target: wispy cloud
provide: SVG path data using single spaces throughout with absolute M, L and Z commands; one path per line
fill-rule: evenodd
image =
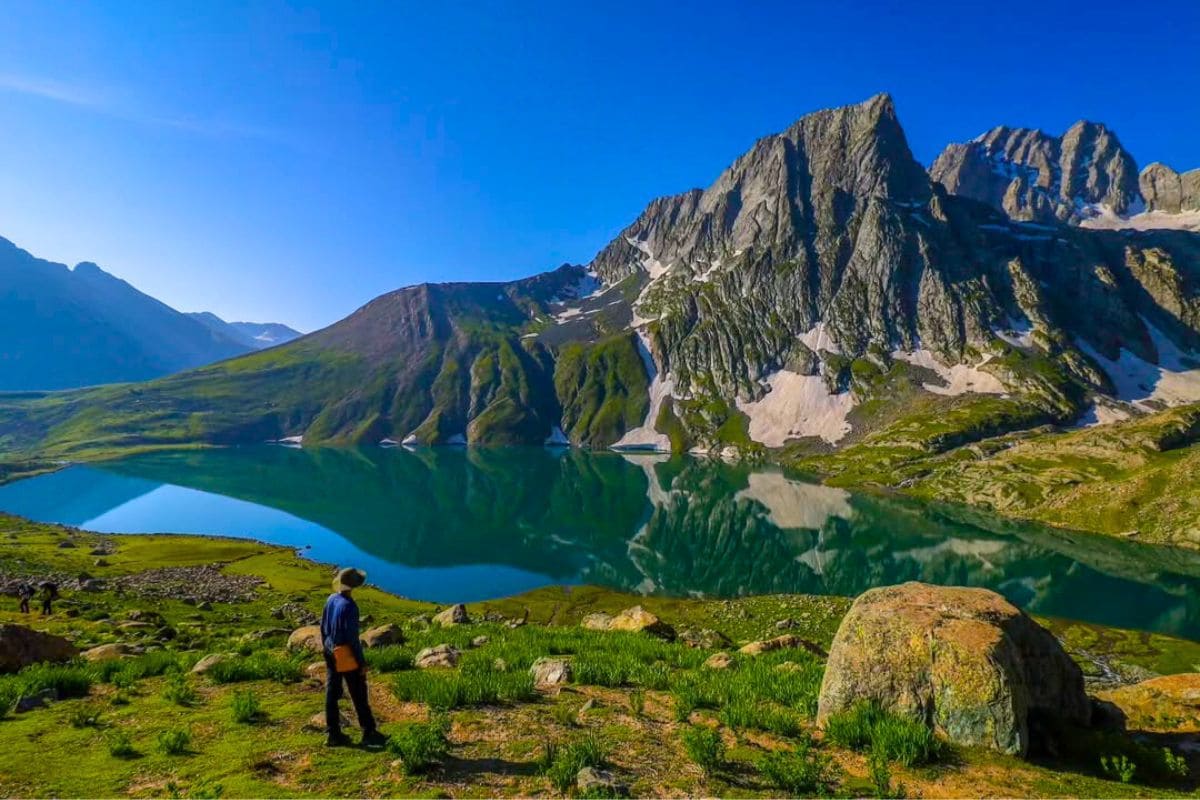
M 0 90 L 32 96 L 65 104 L 102 111 L 109 109 L 111 100 L 102 93 L 76 85 L 37 77 L 0 73 Z
M 268 127 L 233 121 L 149 112 L 113 91 L 34 76 L 0 73 L 0 91 L 30 96 L 147 126 L 169 128 L 204 137 L 228 139 L 255 139 L 294 146 L 298 143 L 284 131 Z

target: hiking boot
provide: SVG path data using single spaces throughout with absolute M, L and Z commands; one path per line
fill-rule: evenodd
M 375 729 L 375 731 L 365 732 L 362 737 L 361 745 L 364 747 L 382 747 L 386 745 L 388 738 Z
M 346 747 L 351 745 L 352 743 L 350 739 L 346 734 L 339 732 L 332 732 L 327 735 L 326 746 L 329 747 Z

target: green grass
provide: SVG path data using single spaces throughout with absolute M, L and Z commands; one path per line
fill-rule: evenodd
M 427 703 L 432 710 L 445 711 L 459 708 L 509 703 L 528 702 L 536 698 L 532 676 L 526 672 L 464 671 L 422 670 L 397 673 L 393 678 L 392 689 L 398 700 Z
M 588 734 L 555 749 L 551 762 L 545 772 L 553 787 L 559 791 L 565 793 L 575 786 L 576 778 L 579 771 L 586 767 L 600 768 L 606 765 L 610 748 L 609 744 L 595 734 Z
M 283 683 L 296 682 L 302 677 L 303 669 L 298 656 L 281 656 L 266 652 L 258 652 L 246 657 L 239 657 L 214 664 L 205 675 L 216 684 L 225 684 L 261 680 L 272 680 Z
M 231 697 L 230 704 L 231 716 L 235 722 L 243 724 L 250 724 L 258 721 L 262 712 L 261 704 L 256 694 L 250 690 L 234 692 Z
M 831 715 L 825 725 L 825 734 L 828 741 L 846 748 L 862 752 L 871 751 L 909 767 L 938 762 L 945 754 L 945 746 L 927 725 L 910 717 L 885 711 L 873 702 L 861 701 L 848 710 Z
M 409 775 L 426 773 L 442 762 L 449 753 L 449 745 L 446 735 L 447 722 L 441 718 L 425 723 L 410 723 L 399 726 L 389 738 L 387 747 L 390 751 L 399 757 L 403 771 Z
M 702 726 L 688 726 L 681 732 L 681 740 L 688 757 L 702 769 L 705 773 L 710 775 L 716 772 L 724 765 L 726 758 L 726 748 L 718 730 Z
M 192 741 L 191 732 L 184 728 L 174 728 L 160 732 L 156 738 L 156 745 L 160 753 L 171 756 L 188 754 Z
M 824 797 L 832 794 L 840 777 L 840 772 L 829 755 L 823 753 L 809 740 L 803 740 L 792 749 L 767 753 L 759 760 L 759 771 L 770 784 L 792 796 L 801 797 Z
M 168 680 L 162 692 L 164 698 L 178 706 L 189 707 L 197 704 L 200 698 L 198 693 L 188 680 L 187 675 L 180 673 L 175 673 Z

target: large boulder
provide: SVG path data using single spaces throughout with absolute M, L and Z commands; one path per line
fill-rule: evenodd
M 1165 733 L 1200 733 L 1200 673 L 1184 673 L 1154 678 L 1135 684 L 1097 693 L 1099 699 L 1115 705 L 1121 712 L 1125 726 L 1131 730 Z
M 290 635 L 287 641 L 287 650 L 300 651 L 323 652 L 323 642 L 320 627 L 316 625 L 309 625 L 295 629 Z
M 655 615 L 639 606 L 635 606 L 624 610 L 611 620 L 608 626 L 609 631 L 619 631 L 642 632 L 671 641 L 675 639 L 676 634 L 673 628 Z
M 1055 637 L 995 592 L 982 589 L 941 587 L 912 582 L 868 591 L 856 599 L 839 628 L 831 647 L 819 698 L 818 724 L 862 701 L 874 701 L 886 709 L 920 718 L 953 742 L 1023 755 L 1028 749 L 1031 717 L 1087 725 L 1091 709 L 1079 667 L 1068 657 Z
M 43 662 L 59 662 L 69 660 L 77 655 L 79 651 L 70 641 L 62 637 L 36 631 L 22 625 L 10 624 L 0 624 L 0 672 L 14 672 L 32 664 Z
M 461 624 L 468 624 L 470 621 L 465 605 L 461 604 L 456 604 L 435 615 L 432 619 L 433 623 L 437 624 L 444 627 Z
M 403 644 L 405 639 L 402 629 L 394 624 L 389 623 L 371 628 L 363 633 L 361 637 L 362 642 L 366 647 L 371 648 Z

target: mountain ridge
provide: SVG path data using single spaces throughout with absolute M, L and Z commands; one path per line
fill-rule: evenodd
M 921 440 L 943 449 L 1023 426 L 1071 423 L 1084 415 L 1133 416 L 1192 396 L 1192 383 L 1160 393 L 1164 372 L 1139 398 L 1129 394 L 1126 371 L 1156 369 L 1165 342 L 1183 353 L 1200 348 L 1200 236 L 1184 231 L 1090 231 L 1062 220 L 1016 220 L 1001 207 L 950 191 L 913 158 L 890 96 L 877 95 L 860 104 L 810 113 L 778 133 L 759 139 L 707 188 L 656 199 L 587 265 L 572 265 L 511 282 L 422 284 L 381 295 L 330 327 L 268 350 L 135 387 L 116 387 L 3 410 L 19 419 L 14 447 L 49 441 L 62 451 L 91 447 L 296 438 L 317 442 L 527 444 L 566 439 L 575 445 L 748 452 L 789 444 L 819 449 L 850 444 L 908 424 L 904 408 L 921 408 L 960 426 Z M 1115 134 L 1084 126 L 1074 147 L 1101 148 L 1121 180 L 1067 180 L 1100 197 L 1129 183 Z M 133 425 L 149 408 L 154 424 Z M 80 427 L 87 408 L 99 419 Z

